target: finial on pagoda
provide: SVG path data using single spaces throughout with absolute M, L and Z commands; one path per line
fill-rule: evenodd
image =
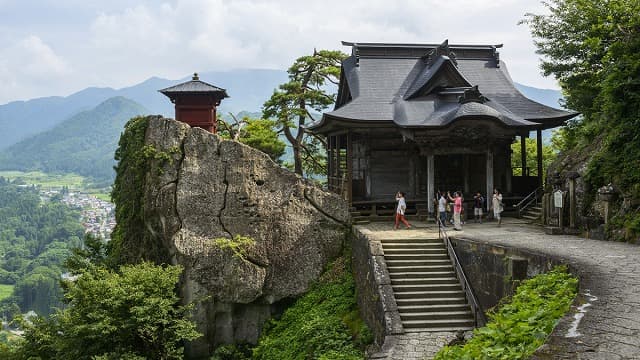
M 478 88 L 478 84 L 469 89 L 465 90 L 463 94 L 458 98 L 458 102 L 462 104 L 464 104 L 470 102 L 484 103 L 488 100 L 486 97 L 481 94 Z
M 194 72 L 192 79 L 193 80 L 195 80 L 193 81 L 199 80 L 199 77 L 197 72 Z

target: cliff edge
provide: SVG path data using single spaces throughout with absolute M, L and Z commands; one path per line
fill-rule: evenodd
M 266 154 L 244 145 L 170 119 L 151 117 L 131 119 L 124 133 L 116 156 L 119 160 L 113 197 L 119 213 L 113 246 L 120 262 L 135 262 L 143 260 L 183 265 L 184 270 L 180 289 L 184 302 L 195 302 L 194 317 L 204 337 L 187 347 L 190 357 L 207 356 L 217 344 L 237 342 L 255 343 L 265 321 L 294 298 L 306 292 L 310 284 L 319 277 L 329 261 L 340 255 L 348 235 L 349 213 L 348 205 L 336 195 L 322 190 L 310 182 L 274 163 Z M 143 134 L 144 139 L 130 139 Z

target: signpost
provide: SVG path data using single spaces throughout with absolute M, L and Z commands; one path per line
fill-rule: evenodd
M 554 205 L 558 212 L 558 216 L 559 226 L 561 230 L 563 227 L 563 192 L 562 190 L 557 190 L 553 193 Z

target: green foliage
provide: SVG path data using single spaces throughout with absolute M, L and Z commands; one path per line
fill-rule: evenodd
M 239 345 L 224 345 L 217 348 L 214 352 L 210 360 L 251 360 L 251 350 L 248 345 L 244 344 Z
M 213 240 L 213 245 L 218 248 L 232 251 L 234 255 L 242 259 L 245 259 L 247 255 L 247 251 L 251 248 L 255 246 L 256 243 L 254 239 L 252 238 L 240 235 L 236 235 L 233 239 L 223 238 L 217 238 Z
M 597 145 L 588 163 L 585 179 L 587 189 L 592 191 L 604 185 L 611 183 L 624 192 L 625 196 L 640 200 L 640 97 L 640 3 L 636 0 L 553 0 L 544 3 L 549 11 L 548 15 L 529 14 L 524 22 L 530 25 L 539 53 L 543 55 L 542 70 L 548 75 L 555 75 L 561 83 L 568 106 L 582 113 L 583 118 L 567 125 L 564 135 L 566 151 L 579 153 L 592 143 Z
M 14 287 L 14 285 L 12 285 L 0 284 L 0 301 L 1 301 L 7 298 L 12 295 Z
M 200 336 L 192 322 L 188 320 L 190 306 L 180 306 L 180 298 L 176 294 L 176 287 L 182 268 L 178 266 L 156 266 L 149 263 L 119 267 L 119 271 L 112 271 L 100 266 L 91 267 L 82 273 L 73 281 L 65 282 L 65 309 L 59 310 L 48 319 L 36 318 L 32 323 L 23 321 L 22 325 L 25 331 L 24 342 L 18 345 L 18 359 L 132 359 L 183 359 L 181 344 L 185 340 L 193 340 Z
M 537 140 L 534 138 L 525 138 L 527 157 L 527 163 L 526 165 L 529 170 L 529 176 L 537 176 Z M 512 153 L 511 160 L 511 164 L 513 171 L 513 175 L 520 176 L 522 175 L 521 142 L 516 140 L 511 146 Z M 556 153 L 551 145 L 542 144 L 542 160 L 543 174 L 546 173 L 546 170 L 556 157 Z
M 42 203 L 37 188 L 30 186 L 19 186 L 0 177 L 0 282 L 3 292 L 0 296 L 0 313 L 10 319 L 16 312 L 25 312 L 32 310 L 42 315 L 48 315 L 54 306 L 60 306 L 61 294 L 59 279 L 63 272 L 62 265 L 65 258 L 71 254 L 71 249 L 80 245 L 80 240 L 84 231 L 78 220 L 80 213 L 55 199 Z
M 284 313 L 280 320 L 271 320 L 265 328 L 257 346 L 253 351 L 253 358 L 259 360 L 282 359 L 344 359 L 354 360 L 363 358 L 363 352 L 361 348 L 357 348 L 354 344 L 366 344 L 372 342 L 372 335 L 364 323 L 354 314 L 357 310 L 355 296 L 354 281 L 349 269 L 349 265 L 344 257 L 335 261 L 317 284 Z
M 348 55 L 338 51 L 321 50 L 309 55 L 298 58 L 288 70 L 289 76 L 289 82 L 281 85 L 265 103 L 263 107 L 263 117 L 269 119 L 275 119 L 278 130 L 283 132 L 293 149 L 294 165 L 294 171 L 300 175 L 304 172 L 309 175 L 323 174 L 326 167 L 323 150 L 323 142 L 305 130 L 304 126 L 309 120 L 313 120 L 312 112 L 320 113 L 334 103 L 336 94 L 327 93 L 327 85 L 332 84 L 337 85 L 340 74 L 341 61 Z
M 159 263 L 168 262 L 166 251 L 161 245 L 154 241 L 151 234 L 146 230 L 144 206 L 145 202 L 144 193 L 146 174 L 150 171 L 151 159 L 170 161 L 172 153 L 160 152 L 150 146 L 145 145 L 144 140 L 150 117 L 134 117 L 126 124 L 124 132 L 120 138 L 118 147 L 115 153 L 115 158 L 118 162 L 115 168 L 116 175 L 111 196 L 116 208 L 116 225 L 114 229 L 108 251 L 112 264 L 136 263 L 142 260 L 150 260 Z
M 218 134 L 225 138 L 239 141 L 242 143 L 257 149 L 265 153 L 274 161 L 280 162 L 280 159 L 285 152 L 285 144 L 278 136 L 276 129 L 275 131 L 276 123 L 274 120 L 258 119 L 245 116 L 239 121 L 236 116 L 231 115 L 232 120 L 225 120 L 221 118 L 218 119 Z
M 489 321 L 485 327 L 474 330 L 473 338 L 463 346 L 447 346 L 440 350 L 434 359 L 438 360 L 459 359 L 463 360 L 488 359 L 528 359 L 538 347 L 543 344 L 559 320 L 569 309 L 571 304 L 577 293 L 578 283 L 576 278 L 567 273 L 566 268 L 558 267 L 548 273 L 539 275 L 524 281 L 517 289 L 510 302 L 502 304 L 499 308 L 489 315 Z
M 125 122 L 132 117 L 149 112 L 140 105 L 131 100 L 121 97 L 116 97 L 107 100 L 90 110 L 82 112 L 57 125 L 52 129 L 38 134 L 11 146 L 0 154 L 0 170 L 39 170 L 51 173 L 74 173 L 93 178 L 110 183 L 114 176 L 112 168 L 114 164 L 113 155 L 119 135 Z

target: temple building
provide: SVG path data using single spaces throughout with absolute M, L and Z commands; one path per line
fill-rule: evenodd
M 200 80 L 198 74 L 194 73 L 192 80 L 167 88 L 158 91 L 168 97 L 175 106 L 175 119 L 188 124 L 192 127 L 197 127 L 202 128 L 212 133 L 217 133 L 217 108 L 220 104 L 221 100 L 228 97 L 226 90 Z
M 497 50 L 503 45 L 449 45 L 447 41 L 441 44 L 342 43 L 352 48 L 351 56 L 343 61 L 335 110 L 323 114 L 320 120 L 308 126 L 309 131 L 326 136 L 328 153 L 328 182 L 330 190 L 340 193 L 353 205 L 392 202 L 397 191 L 404 191 L 408 200 L 434 211 L 433 197 L 436 191 L 462 191 L 468 200 L 478 190 L 489 200 L 494 188 L 499 188 L 505 195 L 513 198 L 524 197 L 542 184 L 541 131 L 562 125 L 579 113 L 555 109 L 528 99 L 516 89 Z M 530 176 L 526 164 L 525 140 L 534 130 L 537 134 L 537 176 Z M 511 144 L 520 138 L 522 149 L 522 175 L 514 176 L 511 166 Z

